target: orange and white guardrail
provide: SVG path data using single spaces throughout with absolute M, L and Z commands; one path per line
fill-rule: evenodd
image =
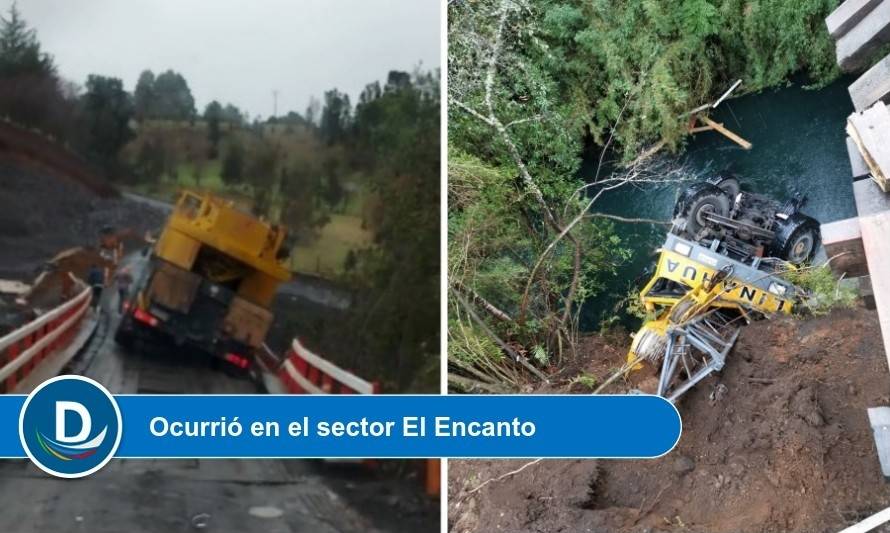
M 343 369 L 309 350 L 300 343 L 298 339 L 294 339 L 282 362 L 278 366 L 278 376 L 287 391 L 292 394 L 380 394 L 380 385 L 376 382 L 370 382 Z M 430 459 L 423 462 L 422 474 L 425 481 L 425 489 L 428 495 L 436 497 L 440 494 L 441 465 L 439 459 Z M 365 460 L 361 463 L 371 466 L 375 464 L 376 460 Z M 267 356 L 275 358 L 274 353 L 264 346 Z
M 288 391 L 293 394 L 373 394 L 381 392 L 378 383 L 365 380 L 343 369 L 309 350 L 300 343 L 298 339 L 294 339 L 279 369 L 279 377 Z
M 0 338 L 0 392 L 7 393 L 13 392 L 20 381 L 24 379 L 44 360 L 59 351 L 67 347 L 72 338 L 79 330 L 80 323 L 89 308 L 92 297 L 92 290 L 75 278 L 85 289 L 68 301 Z

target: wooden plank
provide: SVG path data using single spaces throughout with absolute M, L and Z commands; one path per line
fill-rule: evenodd
M 856 144 L 874 179 L 884 192 L 890 191 L 890 139 L 890 113 L 882 102 L 878 102 L 863 113 L 853 113 L 848 119 L 847 132 Z
M 821 235 L 826 254 L 831 261 L 830 266 L 834 274 L 839 277 L 853 278 L 868 275 L 867 262 L 861 236 L 858 218 L 854 217 L 849 219 L 834 222 L 821 225 Z
M 885 478 L 890 478 L 890 407 L 883 406 L 881 407 L 872 407 L 867 410 L 869 419 L 873 432 L 882 472 Z
M 881 48 L 885 43 L 890 42 L 890 0 L 883 0 L 868 13 L 853 27 L 845 34 L 836 41 L 836 56 L 839 67 L 846 72 L 851 72 L 868 67 L 867 63 L 874 52 Z
M 723 124 L 714 121 L 707 117 L 703 116 L 700 118 L 704 123 L 733 141 L 746 150 L 752 149 L 752 144 L 746 140 L 724 127 Z
M 846 136 L 846 141 L 848 156 L 850 161 L 853 179 L 869 175 L 869 169 L 858 148 L 854 140 L 850 136 Z
M 890 212 L 881 213 L 860 218 L 860 230 L 869 268 L 874 297 L 885 348 L 885 354 L 888 358 L 888 364 L 890 364 L 890 237 Z
M 864 74 L 857 79 L 854 83 L 849 86 L 848 90 L 856 110 L 863 111 L 879 101 L 886 103 L 890 103 L 890 54 L 889 54 L 873 66 Z
M 883 0 L 846 0 L 831 13 L 825 20 L 826 26 L 830 35 L 833 39 L 837 39 L 845 34 L 856 25 Z
M 857 211 L 859 216 L 867 216 L 890 210 L 890 195 L 883 193 L 877 184 L 870 179 L 855 181 L 853 184 L 853 193 Z

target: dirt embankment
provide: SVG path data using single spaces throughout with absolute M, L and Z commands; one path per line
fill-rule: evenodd
M 131 248 L 144 242 L 141 238 L 147 230 L 156 231 L 163 223 L 165 213 L 150 206 L 115 195 L 104 194 L 104 187 L 97 186 L 99 176 L 85 184 L 79 175 L 65 175 L 44 165 L 28 163 L 20 156 L 0 153 L 0 279 L 20 281 L 29 285 L 39 279 L 39 286 L 26 294 L 0 292 L 0 334 L 34 317 L 38 310 L 57 305 L 65 292 L 65 272 L 72 271 L 83 279 L 91 264 L 104 265 L 97 251 L 100 232 L 105 227 L 128 234 L 123 243 Z M 71 253 L 76 246 L 83 249 Z
M 97 245 L 100 231 L 104 226 L 112 226 L 115 230 L 132 229 L 134 234 L 141 235 L 148 229 L 156 230 L 163 222 L 164 214 L 143 204 L 119 197 L 102 196 L 73 178 L 54 174 L 45 169 L 0 157 L 0 279 L 6 278 L 30 281 L 44 263 L 63 250 L 76 246 L 93 247 Z
M 758 322 L 745 327 L 720 377 L 710 378 L 685 395 L 678 406 L 684 420 L 683 436 L 675 451 L 660 459 L 648 461 L 544 461 L 469 495 L 470 491 L 486 480 L 520 468 L 526 461 L 451 461 L 449 472 L 449 527 L 452 532 L 485 531 L 536 532 L 632 532 L 687 531 L 717 533 L 816 532 L 836 531 L 890 505 L 890 486 L 882 477 L 865 408 L 890 403 L 890 378 L 875 312 L 858 309 L 836 312 L 826 317 L 804 321 L 785 319 Z M 603 368 L 619 366 L 610 350 L 594 351 L 578 371 L 601 374 Z

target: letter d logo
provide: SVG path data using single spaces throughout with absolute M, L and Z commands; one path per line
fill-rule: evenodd
M 56 401 L 56 427 L 55 436 L 57 441 L 63 443 L 75 443 L 85 441 L 91 430 L 91 418 L 84 405 L 76 402 L 68 401 Z M 67 412 L 73 412 L 79 416 L 81 421 L 81 429 L 79 433 L 74 436 L 69 436 L 66 432 L 66 416 Z
M 120 443 L 122 422 L 119 408 L 112 395 L 96 381 L 80 376 L 59 376 L 43 383 L 29 395 L 23 405 L 19 420 L 19 433 L 24 450 L 35 465 L 51 475 L 66 478 L 84 477 L 100 469 L 111 460 Z

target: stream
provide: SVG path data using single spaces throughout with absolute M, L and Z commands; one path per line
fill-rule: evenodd
M 856 216 L 849 162 L 845 142 L 845 120 L 853 110 L 847 88 L 853 79 L 844 77 L 821 89 L 808 90 L 797 84 L 724 101 L 710 117 L 751 142 L 754 148 L 747 151 L 715 131 L 702 132 L 690 137 L 685 150 L 675 158 L 695 173 L 717 173 L 727 170 L 737 175 L 743 190 L 764 194 L 781 201 L 798 192 L 806 194 L 809 200 L 803 211 L 824 223 Z M 615 307 L 634 285 L 644 284 L 655 263 L 655 251 L 664 240 L 665 226 L 615 222 L 615 228 L 624 245 L 632 250 L 632 256 L 608 285 L 612 289 L 586 301 L 581 311 L 581 331 L 596 331 L 602 320 L 618 314 L 621 323 L 634 330 L 639 322 Z M 686 184 L 666 184 L 641 187 L 626 187 L 605 193 L 594 207 L 595 211 L 624 216 L 669 220 L 679 191 Z M 583 178 L 595 175 L 599 154 L 597 150 L 586 155 L 580 173 Z

